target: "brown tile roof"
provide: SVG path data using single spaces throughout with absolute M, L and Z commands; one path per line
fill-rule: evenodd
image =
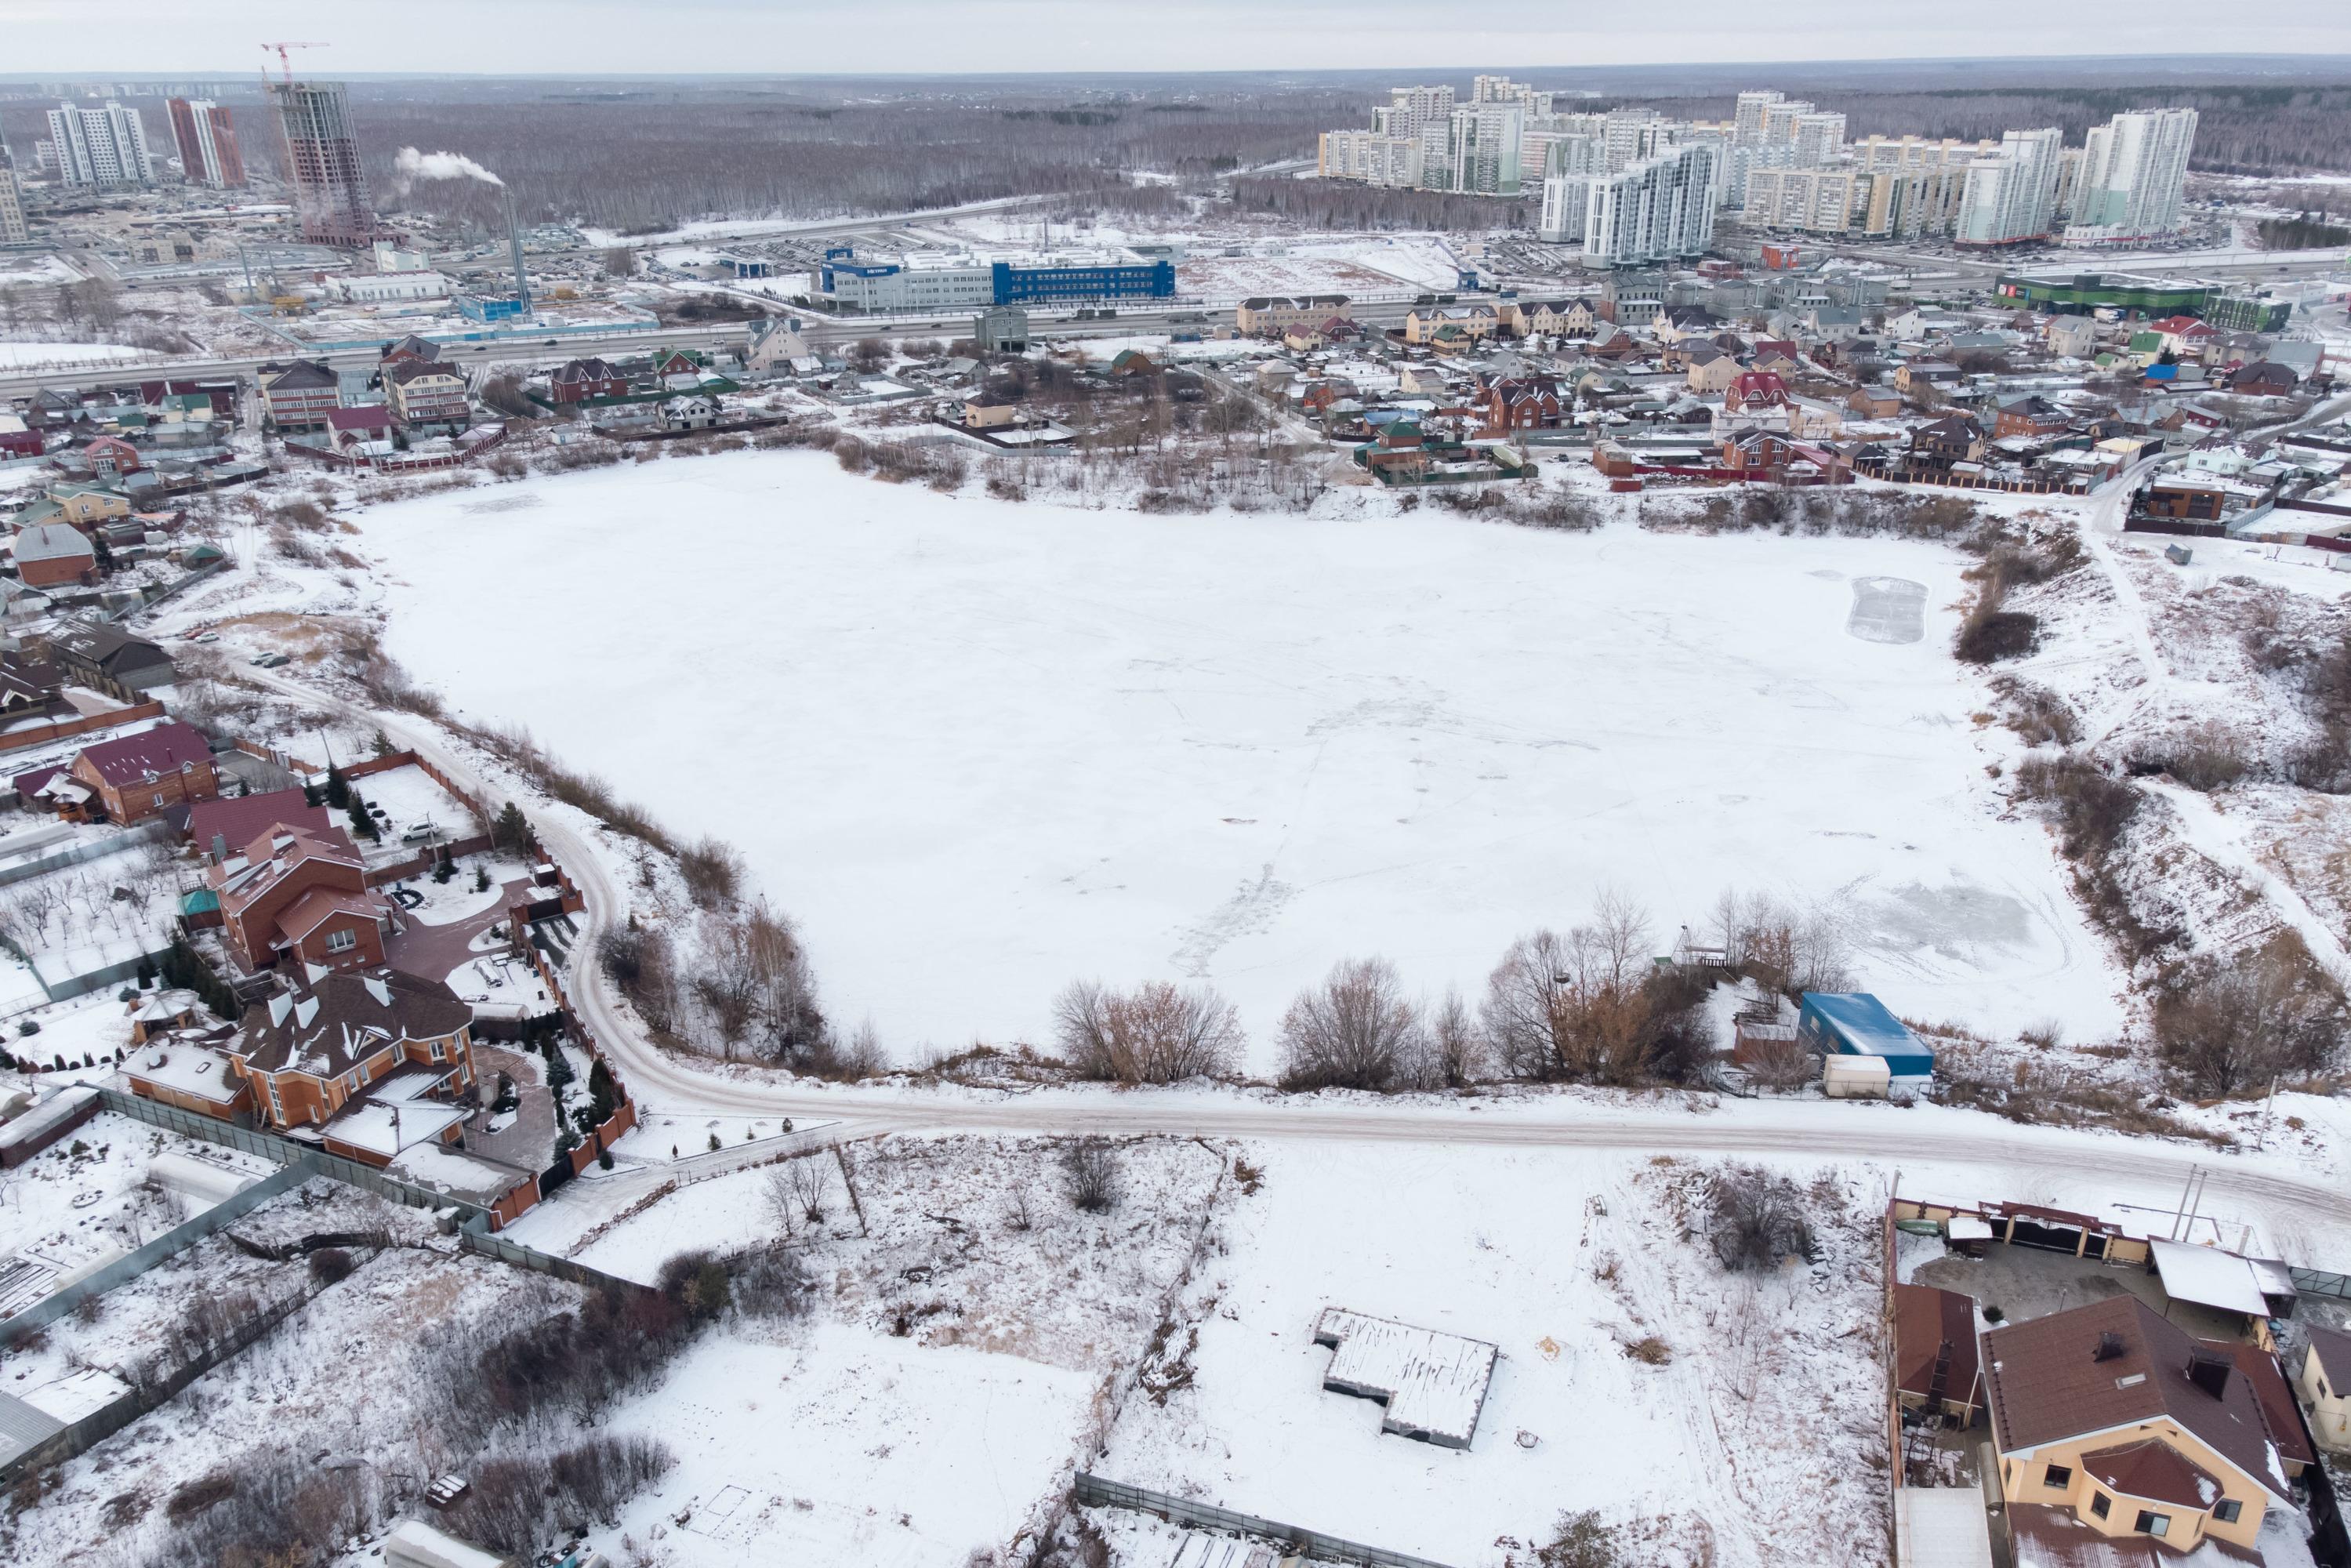
M 2163 1441 L 2151 1438 L 2084 1453 L 2083 1469 L 2111 1490 L 2131 1497 L 2204 1511 L 2222 1495 L 2221 1482 Z
M 333 831 L 327 807 L 309 805 L 302 789 L 291 789 L 196 803 L 191 810 L 187 833 L 201 853 L 211 853 L 215 836 L 225 839 L 231 852 L 246 850 L 280 823 L 316 836 Z
M 2259 1346 L 2242 1343 L 2219 1344 L 2214 1345 L 2231 1354 L 2257 1397 L 2271 1435 L 2283 1458 L 2292 1464 L 2308 1465 L 2316 1461 L 2294 1395 L 2275 1355 Z
M 290 1070 L 324 1078 L 336 1076 L 399 1041 L 429 1040 L 454 1034 L 471 1021 L 471 1009 L 444 983 L 386 967 L 360 972 L 338 972 L 247 1008 L 241 1021 L 242 1038 L 234 1049 L 253 1069 L 266 1072 Z
M 2231 1372 L 2217 1397 L 2189 1379 L 2189 1367 L 2199 1343 L 2133 1296 L 2123 1296 L 1992 1331 L 1981 1339 L 1994 1432 L 2001 1451 L 2008 1453 L 2168 1416 L 2256 1482 L 2282 1499 L 2287 1495 L 2287 1482 L 2260 1405 L 2247 1379 Z M 2113 1335 L 2114 1354 L 2096 1360 L 2105 1335 Z
M 1942 1343 L 1949 1340 L 1953 1355 L 1944 1381 L 1944 1397 L 1965 1404 L 1980 1403 L 1980 1393 L 1973 1387 L 1980 1367 L 1974 1301 L 1960 1292 L 1927 1286 L 1899 1283 L 1894 1286 L 1894 1324 L 1896 1386 L 1901 1392 L 1924 1396 L 1928 1391 Z
M 2077 1517 L 2069 1508 L 2016 1503 L 2006 1511 L 2017 1568 L 2173 1568 L 2183 1561 L 2180 1553 L 2152 1536 L 2136 1534 L 2108 1537 Z M 2209 1535 L 2199 1544 L 2197 1564 L 2239 1563 L 2262 1568 L 2262 1554 Z

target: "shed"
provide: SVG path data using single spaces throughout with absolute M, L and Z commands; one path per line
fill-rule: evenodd
M 507 1560 L 441 1531 L 420 1520 L 404 1520 L 391 1531 L 384 1542 L 384 1557 L 389 1568 L 506 1568 Z
M 1983 1399 L 1978 1348 L 1976 1305 L 1971 1298 L 1959 1292 L 1916 1284 L 1897 1283 L 1893 1287 L 1895 1377 L 1897 1397 L 1906 1405 L 1951 1416 L 1964 1425 L 1972 1423 Z
M 2149 1242 L 2153 1264 L 2167 1294 L 2173 1300 L 2253 1318 L 2268 1318 L 2271 1308 L 2252 1267 L 2241 1257 L 2210 1247 L 2155 1238 Z
M 1810 1050 L 1827 1055 L 1855 1055 L 1883 1058 L 1892 1077 L 1926 1077 L 1934 1071 L 1931 1051 L 1873 995 L 1865 993 L 1804 993 L 1798 1020 L 1799 1040 Z

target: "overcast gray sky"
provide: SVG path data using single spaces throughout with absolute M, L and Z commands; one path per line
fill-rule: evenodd
M 2351 5 L 2340 0 L 1970 0 L 1967 5 L 1877 0 L 1656 0 L 1656 4 L 1574 4 L 1553 0 L 831 0 L 765 5 L 758 0 L 0 0 L 0 72 L 223 72 L 257 69 L 265 39 L 325 39 L 332 48 L 303 52 L 300 68 L 320 75 L 380 71 L 877 73 L 1050 70 L 1166 70 L 1505 66 L 1520 68 L 1660 62 L 2190 52 L 2351 54 Z

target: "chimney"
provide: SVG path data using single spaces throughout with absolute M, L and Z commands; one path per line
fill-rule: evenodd
M 510 260 L 515 280 L 516 296 L 525 312 L 529 311 L 530 300 L 529 288 L 523 256 L 523 251 L 514 204 L 511 186 L 505 193 L 505 207 L 509 234 Z
M 212 840 L 211 852 L 213 862 L 218 865 L 225 861 L 228 854 L 228 844 L 224 832 L 215 832 Z
M 2094 1362 L 2101 1363 L 2119 1358 L 2125 1354 L 2125 1343 L 2122 1335 L 2116 1331 L 2102 1331 L 2099 1335 L 2094 1354 Z
M 2199 1347 L 2192 1351 L 2187 1375 L 2192 1383 L 2216 1399 L 2225 1398 L 2230 1376 L 2234 1365 L 2230 1357 Z

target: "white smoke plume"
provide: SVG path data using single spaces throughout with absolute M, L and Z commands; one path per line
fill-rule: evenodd
M 403 195 L 415 180 L 474 179 L 496 186 L 504 186 L 503 179 L 467 156 L 446 152 L 423 152 L 413 146 L 401 148 L 394 163 L 398 189 Z

